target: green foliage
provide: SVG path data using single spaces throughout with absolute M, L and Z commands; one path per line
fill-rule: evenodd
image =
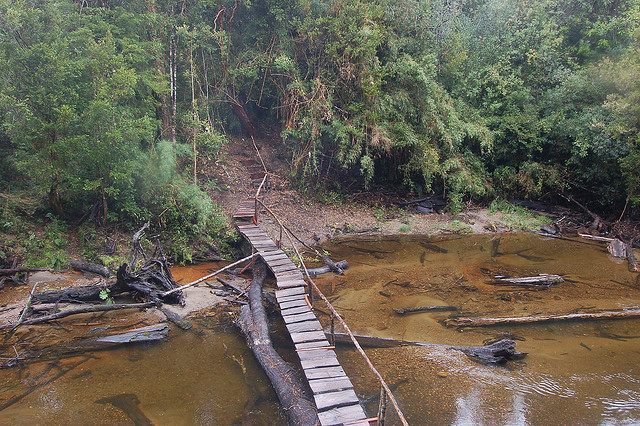
M 399 232 L 402 233 L 407 233 L 411 231 L 411 226 L 408 224 L 402 224 L 399 228 Z
M 512 204 L 502 199 L 497 198 L 491 202 L 489 209 L 493 213 L 500 212 L 502 217 L 501 219 L 510 227 L 517 230 L 539 230 L 542 225 L 547 224 L 551 222 L 547 216 L 534 213 L 523 207 Z
M 26 251 L 25 266 L 37 268 L 48 268 L 58 270 L 66 268 L 69 261 L 68 255 L 66 250 L 68 242 L 65 237 L 67 232 L 66 225 L 57 219 L 54 218 L 50 223 L 46 225 L 43 236 L 32 232 L 24 241 L 24 246 Z
M 110 305 L 114 304 L 114 301 L 110 294 L 110 290 L 106 288 L 103 288 L 99 293 L 99 297 L 103 302 L 104 300 L 105 304 Z

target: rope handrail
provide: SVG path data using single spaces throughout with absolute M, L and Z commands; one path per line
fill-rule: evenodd
M 263 206 L 268 213 L 277 221 L 281 228 L 285 230 L 285 234 L 289 240 L 297 256 L 311 286 L 328 308 L 333 316 L 343 327 L 358 352 L 365 361 L 367 365 L 377 378 L 389 399 L 401 422 L 404 426 L 408 426 L 409 424 L 403 414 L 396 399 L 387 383 L 368 357 L 345 321 L 318 287 L 311 277 L 302 257 L 291 235 L 299 241 L 301 241 L 291 230 L 284 225 L 276 214 L 263 202 L 256 197 L 256 202 Z

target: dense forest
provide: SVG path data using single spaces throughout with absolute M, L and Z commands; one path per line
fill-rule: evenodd
M 52 223 L 138 224 L 149 220 L 168 232 L 172 250 L 188 252 L 189 241 L 225 232 L 225 221 L 197 175 L 200 158 L 215 158 L 227 139 L 240 136 L 274 137 L 285 147 L 293 181 L 306 188 L 329 187 L 336 191 L 375 190 L 383 187 L 415 194 L 443 194 L 451 211 L 458 212 L 466 201 L 489 201 L 496 197 L 556 200 L 558 194 L 569 194 L 600 213 L 637 215 L 640 193 L 640 0 L 291 0 L 0 0 L 0 232 L 20 233 L 10 205 L 25 203 L 25 194 Z

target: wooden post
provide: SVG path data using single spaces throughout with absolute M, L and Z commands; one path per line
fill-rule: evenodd
M 335 315 L 331 314 L 331 320 L 330 329 L 331 333 L 330 338 L 330 344 L 333 346 L 335 346 L 335 327 L 334 316 Z
M 257 197 L 258 196 L 254 197 L 254 224 L 257 225 L 258 223 L 258 201 Z
M 380 392 L 380 397 L 378 411 L 378 426 L 384 426 L 385 422 L 386 409 L 387 401 L 387 395 L 385 390 L 384 387 L 381 387 Z

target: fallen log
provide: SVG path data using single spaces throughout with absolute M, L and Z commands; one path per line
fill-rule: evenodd
M 491 284 L 500 285 L 527 286 L 549 286 L 563 282 L 564 280 L 561 276 L 552 274 L 540 274 L 536 276 L 515 278 L 503 276 L 495 276 L 490 282 Z
M 286 413 L 290 425 L 315 425 L 319 422 L 314 404 L 305 397 L 305 388 L 292 369 L 280 356 L 273 346 L 269 334 L 266 312 L 262 303 L 262 285 L 266 275 L 266 268 L 263 262 L 258 261 L 253 269 L 253 279 L 249 291 L 249 304 L 241 307 L 237 324 L 245 336 L 247 343 L 268 377 Z
M 22 321 L 21 325 L 32 325 L 46 322 L 63 318 L 69 316 L 79 314 L 111 311 L 115 310 L 132 309 L 141 309 L 156 306 L 156 302 L 148 302 L 144 303 L 122 304 L 100 305 L 95 305 L 81 306 L 77 308 L 70 309 L 55 313 L 29 319 Z M 12 328 L 13 324 L 0 325 L 0 328 Z
M 50 303 L 67 302 L 73 302 L 78 303 L 96 301 L 100 300 L 100 292 L 106 289 L 111 297 L 122 293 L 129 290 L 121 287 L 118 283 L 107 285 L 104 283 L 99 283 L 99 284 L 71 287 L 60 290 L 53 290 L 35 294 L 33 298 L 34 302 L 50 304 Z
M 403 346 L 414 346 L 443 349 L 459 351 L 476 361 L 484 364 L 493 365 L 505 364 L 509 360 L 517 360 L 523 358 L 528 354 L 516 351 L 516 342 L 512 339 L 500 339 L 481 346 L 458 346 L 441 344 L 437 344 L 415 341 L 398 340 L 387 338 L 382 338 L 370 336 L 356 335 L 356 339 L 361 346 L 375 348 L 385 348 Z M 353 345 L 349 336 L 344 333 L 334 333 L 334 341 L 337 343 Z
M 345 269 L 346 268 L 342 268 L 335 262 L 327 256 L 322 256 L 322 259 L 325 264 L 329 269 L 331 271 L 339 275 L 343 275 L 344 273 L 343 269 Z M 346 260 L 342 262 L 346 263 Z
M 400 315 L 404 315 L 413 313 L 424 312 L 430 312 L 453 311 L 457 311 L 459 308 L 455 306 L 419 306 L 421 307 L 397 308 L 393 309 L 396 314 Z
M 19 357 L 13 358 L 6 362 L 0 365 L 0 368 L 11 368 L 24 361 L 40 361 L 53 359 L 57 360 L 61 358 L 75 356 L 87 352 L 107 350 L 126 345 L 155 342 L 166 339 L 170 330 L 166 323 L 161 323 L 153 325 L 129 330 L 122 333 L 98 337 L 86 338 L 75 340 L 54 346 L 50 346 L 42 349 L 34 350 L 21 351 Z
M 331 272 L 335 272 L 335 268 L 333 269 L 327 265 L 323 267 L 313 268 L 309 268 L 308 271 L 309 275 L 313 277 L 326 273 Z M 344 273 L 344 269 L 347 269 L 349 266 L 347 260 L 343 260 L 333 264 L 336 268 L 340 270 L 342 275 Z
M 105 277 L 109 277 L 110 273 L 109 269 L 103 265 L 98 264 L 94 263 L 77 260 L 73 260 L 69 262 L 70 267 L 76 270 L 84 272 L 88 272 L 99 275 Z
M 532 324 L 537 323 L 567 321 L 582 321 L 599 320 L 622 319 L 631 319 L 640 318 L 640 308 L 633 309 L 583 313 L 579 313 L 556 315 L 515 317 L 467 317 L 451 318 L 444 321 L 447 326 L 460 327 L 477 327 L 503 325 Z

